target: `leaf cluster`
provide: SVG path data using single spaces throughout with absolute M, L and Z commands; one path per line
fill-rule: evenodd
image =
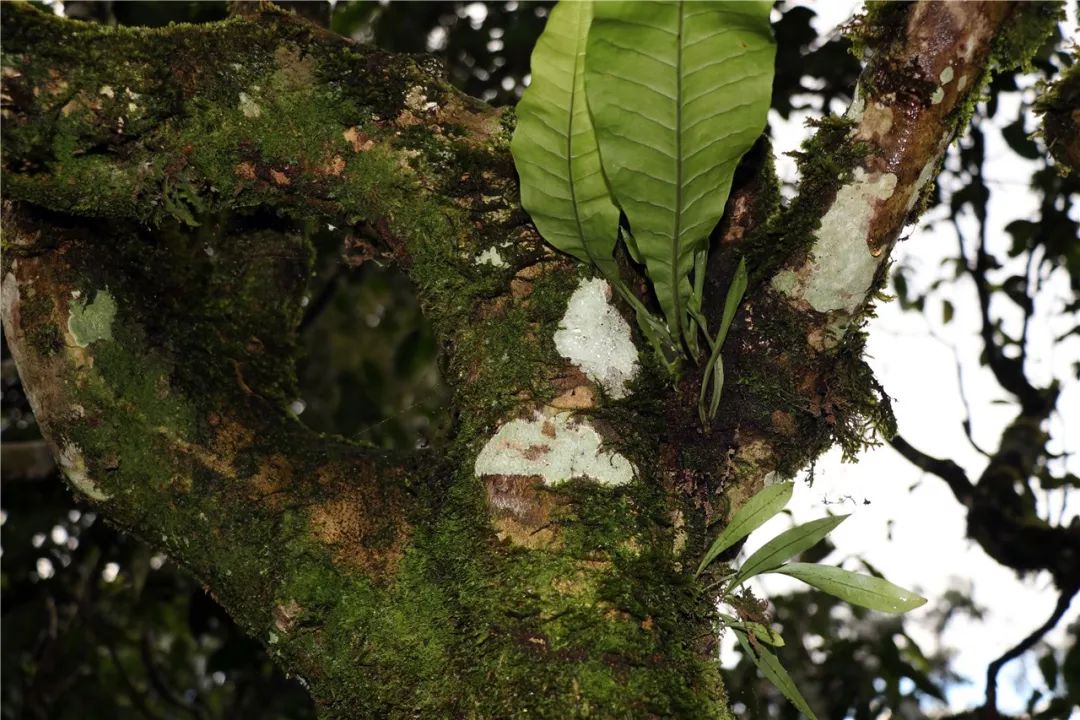
M 739 617 L 721 614 L 724 624 L 735 632 L 740 645 L 766 678 L 776 686 L 800 711 L 813 720 L 816 716 L 777 657 L 767 646 L 783 647 L 783 637 L 768 625 L 764 613 L 753 611 L 754 603 L 748 590 L 736 591 L 752 577 L 767 573 L 786 574 L 847 602 L 881 612 L 901 614 L 926 604 L 925 598 L 876 576 L 862 574 L 820 564 L 788 561 L 813 547 L 849 516 L 840 515 L 825 517 L 795 526 L 774 537 L 744 561 L 738 569 L 725 568 L 711 587 L 720 587 L 720 602 L 735 607 Z M 790 481 L 767 486 L 748 500 L 734 515 L 706 552 L 696 572 L 698 577 L 724 552 L 783 510 L 792 496 L 794 485 Z
M 638 325 L 663 365 L 676 375 L 683 359 L 705 365 L 699 409 L 704 425 L 716 414 L 724 378 L 720 350 L 747 284 L 746 264 L 740 264 L 727 296 L 719 332 L 710 332 L 702 307 L 710 236 L 723 214 L 737 164 L 763 130 L 771 92 L 775 51 L 769 20 L 769 2 L 565 2 L 555 7 L 532 56 L 532 82 L 517 108 L 518 122 L 511 148 L 521 180 L 522 203 L 546 241 L 599 271 L 636 314 Z M 647 274 L 660 314 L 656 315 L 628 288 L 615 257 L 619 249 Z

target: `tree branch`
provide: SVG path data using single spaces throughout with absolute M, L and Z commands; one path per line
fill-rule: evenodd
M 957 500 L 966 507 L 970 506 L 973 500 L 974 488 L 969 480 L 965 471 L 961 467 L 951 460 L 941 460 L 926 454 L 911 445 L 899 434 L 890 439 L 890 445 L 907 460 L 924 471 L 934 475 L 945 481 L 949 486 Z
M 985 702 L 983 708 L 984 712 L 988 712 L 991 718 L 997 717 L 997 676 L 1004 665 L 1028 651 L 1051 630 L 1055 627 L 1067 611 L 1073 598 L 1077 593 L 1078 587 L 1072 587 L 1061 591 L 1053 612 L 1046 622 L 1035 630 L 1016 645 L 991 663 L 987 669 Z

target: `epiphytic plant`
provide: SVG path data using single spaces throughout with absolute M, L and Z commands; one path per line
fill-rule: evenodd
M 775 49 L 769 24 L 770 2 L 676 2 L 561 2 L 554 10 L 532 56 L 532 82 L 518 106 L 518 124 L 511 148 L 521 180 L 521 201 L 547 242 L 597 269 L 634 310 L 641 329 L 665 366 L 677 374 L 684 359 L 705 365 L 699 408 L 703 424 L 716 414 L 724 379 L 720 349 L 747 284 L 746 267 L 740 262 L 729 290 L 719 332 L 710 333 L 702 304 L 710 235 L 723 214 L 737 164 L 763 130 L 770 99 Z M 654 316 L 624 283 L 614 255 L 620 241 L 631 259 L 644 267 L 663 317 Z M 629 227 L 620 228 L 620 213 Z

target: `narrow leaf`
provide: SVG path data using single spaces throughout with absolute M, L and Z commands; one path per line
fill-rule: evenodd
M 812 547 L 822 540 L 825 536 L 846 519 L 848 514 L 822 518 L 793 527 L 777 536 L 765 544 L 745 561 L 731 581 L 729 587 L 734 587 L 740 583 L 758 574 L 779 568 L 786 561 Z
M 741 258 L 726 295 L 720 327 L 716 338 L 712 345 L 711 356 L 706 366 L 699 396 L 699 413 L 703 426 L 707 429 L 711 420 L 715 417 L 719 407 L 724 381 L 724 368 L 721 356 L 721 350 L 738 307 L 742 300 L 748 285 L 748 272 L 746 267 L 745 258 Z M 707 412 L 705 408 L 706 393 L 710 386 L 712 390 Z M 708 331 L 702 326 L 703 331 Z
M 671 332 L 692 348 L 696 343 L 696 330 L 691 331 L 687 317 L 692 290 L 689 275 L 708 247 L 708 237 L 724 211 L 735 167 L 763 130 L 770 99 L 775 51 L 769 19 L 772 2 L 712 2 L 680 0 L 673 2 L 598 2 L 588 37 L 586 61 L 586 89 L 606 177 L 618 204 L 625 212 Z
M 816 720 L 816 716 L 777 657 L 765 647 L 760 646 L 752 648 L 745 632 L 734 629 L 737 638 L 744 652 L 754 663 L 766 678 L 801 712 L 811 720 Z
M 613 254 L 618 234 L 619 211 L 612 201 L 601 171 L 599 154 L 584 92 L 584 69 L 585 45 L 592 14 L 592 2 L 560 2 L 553 10 L 531 56 L 532 81 L 516 108 L 518 122 L 510 148 L 521 180 L 521 202 L 545 240 L 560 250 L 596 267 L 610 280 L 617 280 L 618 274 Z
M 891 583 L 883 579 L 852 572 L 836 567 L 805 563 L 793 563 L 771 571 L 789 575 L 847 602 L 883 612 L 899 614 L 912 610 L 924 604 L 926 599 L 911 591 Z
M 749 621 L 743 622 L 732 616 L 724 613 L 718 613 L 719 617 L 724 621 L 725 625 L 734 629 L 741 629 L 746 632 L 752 633 L 758 640 L 767 644 L 777 647 L 783 647 L 785 642 L 779 632 L 772 628 L 760 623 Z
M 721 553 L 749 534 L 783 509 L 792 496 L 794 485 L 791 481 L 767 486 L 752 497 L 732 516 L 727 526 L 721 532 L 707 551 L 696 573 L 698 575 Z

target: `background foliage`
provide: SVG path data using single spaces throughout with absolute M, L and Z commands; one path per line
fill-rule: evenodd
M 78 506 L 42 455 L 40 437 L 4 344 L 3 374 L 2 621 L 1 696 L 3 718 L 306 718 L 314 715 L 305 691 L 279 671 L 180 567 Z M 1030 317 L 1040 288 L 1053 273 L 1069 274 L 1073 299 L 1055 312 L 1076 314 L 1080 261 L 1076 216 L 1077 176 L 1061 177 L 1046 161 L 1031 112 L 1035 82 L 1074 62 L 1062 37 L 1043 51 L 1031 74 L 999 76 L 976 111 L 976 127 L 950 154 L 925 222 L 953 224 L 967 235 L 968 254 L 945 264 L 932 285 L 916 288 L 908 280 L 911 269 L 901 265 L 894 276 L 898 301 L 913 312 L 940 312 L 947 323 L 957 302 L 976 302 L 974 295 L 953 292 L 962 278 L 974 278 L 995 301 L 983 360 L 996 351 L 1014 357 L 1025 352 L 1026 338 L 1000 316 Z M 445 427 L 436 349 L 407 281 L 380 262 L 362 237 L 348 237 L 343 246 L 324 228 L 305 228 L 320 253 L 302 328 L 307 353 L 298 370 L 303 391 L 293 408 L 309 426 L 395 448 L 427 443 Z M 865 613 L 814 591 L 773 598 L 774 615 L 789 643 L 778 654 L 821 717 L 920 717 L 919 701 L 940 697 L 953 680 L 946 651 L 928 657 L 904 630 L 903 619 Z M 458 87 L 496 104 L 514 104 L 525 84 L 530 54 L 552 2 L 390 2 L 301 3 L 301 12 L 341 33 L 398 52 L 435 52 Z M 778 118 L 843 108 L 860 67 L 843 36 L 820 37 L 811 24 L 814 10 L 780 4 L 775 24 L 778 52 L 772 107 Z M 998 125 L 1012 152 L 1036 164 L 1029 184 L 1043 198 L 1038 216 L 1018 217 L 1008 225 L 1008 250 L 1000 257 L 978 242 L 985 230 L 986 208 L 1003 192 L 985 179 L 983 122 Z M 227 16 L 224 2 L 67 2 L 67 15 L 121 26 L 213 21 Z M 1034 652 L 1046 686 L 1032 691 L 1031 706 L 1038 718 L 1066 718 L 1080 697 L 1080 657 L 1073 632 L 1070 647 L 1038 646 Z M 736 708 L 752 718 L 795 718 L 795 710 L 744 660 L 730 678 Z M 1076 477 L 1049 463 L 1027 482 L 1031 493 L 1080 485 Z M 942 628 L 960 613 L 978 617 L 979 610 L 959 591 L 939 607 L 937 623 Z M 830 550 L 827 542 L 803 555 L 805 561 L 821 560 Z M 1002 94 L 1020 91 L 1021 103 L 999 103 Z

